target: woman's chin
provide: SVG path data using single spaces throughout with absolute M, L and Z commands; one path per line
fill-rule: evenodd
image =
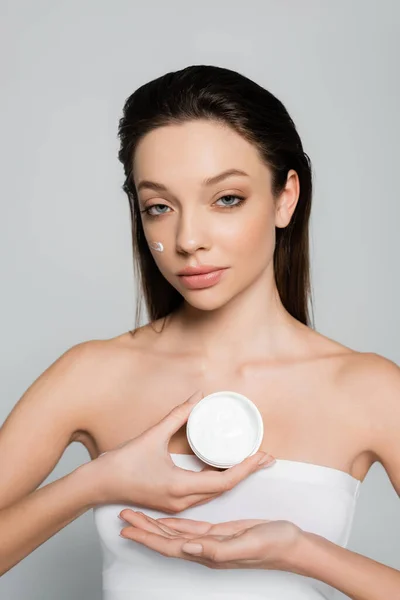
M 183 294 L 185 301 L 193 307 L 199 309 L 199 310 L 210 311 L 218 309 L 225 305 L 230 299 L 220 293 L 213 292 L 211 287 L 207 289 L 190 291 L 186 290 L 184 294 Z

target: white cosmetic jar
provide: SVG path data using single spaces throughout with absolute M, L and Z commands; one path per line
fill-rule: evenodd
M 196 404 L 189 416 L 187 423 L 186 432 L 189 445 L 198 458 L 209 465 L 220 468 L 227 468 L 231 467 L 257 452 L 262 442 L 264 431 L 262 416 L 255 404 L 244 395 L 230 391 L 220 391 L 206 396 Z

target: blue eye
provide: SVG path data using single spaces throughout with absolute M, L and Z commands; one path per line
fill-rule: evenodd
M 156 207 L 160 207 L 169 208 L 168 206 L 161 204 L 155 204 L 145 209 L 140 211 L 141 213 L 145 213 L 149 216 L 152 217 L 156 217 L 161 214 L 165 214 L 165 212 L 164 212 L 153 214 L 149 212 L 152 209 Z
M 235 199 L 239 201 L 235 204 L 224 204 L 218 206 L 228 209 L 232 209 L 241 206 L 245 200 L 245 198 L 240 196 L 230 195 L 226 195 L 219 198 L 216 202 L 227 199 Z M 153 208 L 160 207 L 168 209 L 171 208 L 166 205 L 160 204 L 154 204 L 147 208 L 140 211 L 141 213 L 145 213 L 148 217 L 155 218 L 167 213 L 166 210 L 155 214 L 150 212 Z
M 222 205 L 225 206 L 227 208 L 234 208 L 241 205 L 244 201 L 245 200 L 243 197 L 239 196 L 230 195 L 226 195 L 220 198 L 219 198 L 217 202 L 220 200 L 224 200 L 227 198 L 240 200 L 236 204 Z

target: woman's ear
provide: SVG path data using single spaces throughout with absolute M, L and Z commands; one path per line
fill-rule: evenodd
M 279 228 L 284 228 L 289 224 L 298 201 L 300 190 L 299 180 L 296 171 L 290 170 L 288 174 L 287 181 L 284 189 L 281 193 L 276 203 L 275 212 L 275 226 Z

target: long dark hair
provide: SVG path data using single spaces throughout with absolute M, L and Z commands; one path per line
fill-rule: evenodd
M 122 188 L 128 195 L 131 217 L 134 271 L 138 286 L 135 331 L 139 324 L 141 311 L 141 298 L 143 293 L 151 322 L 169 315 L 183 302 L 183 297 L 162 275 L 153 258 L 144 235 L 139 209 L 138 199 L 132 175 L 134 157 L 138 142 L 151 130 L 171 124 L 179 124 L 197 119 L 206 119 L 228 125 L 256 148 L 262 159 L 271 171 L 271 190 L 274 198 L 278 197 L 284 188 L 289 170 L 294 169 L 299 176 L 300 192 L 298 202 L 289 224 L 284 228 L 276 228 L 276 242 L 273 259 L 276 284 L 283 305 L 292 316 L 309 327 L 308 299 L 312 303 L 309 256 L 309 221 L 312 197 L 312 168 L 310 159 L 305 152 L 294 123 L 283 104 L 270 92 L 242 74 L 222 67 L 203 65 L 192 65 L 178 71 L 167 73 L 141 86 L 126 100 L 119 123 L 118 134 L 120 141 L 118 157 L 124 167 L 125 179 Z

